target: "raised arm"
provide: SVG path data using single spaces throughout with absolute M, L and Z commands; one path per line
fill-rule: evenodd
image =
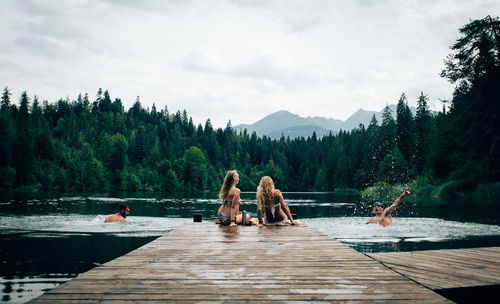
M 282 191 L 277 190 L 278 195 L 280 203 L 282 207 L 285 214 L 286 214 L 290 221 L 292 225 L 300 225 L 300 223 L 294 220 L 292 216 L 289 208 L 285 202 L 284 198 L 281 192 Z
M 410 193 L 405 187 L 405 189 L 401 195 L 396 199 L 392 205 L 384 210 L 384 213 L 387 215 L 391 214 L 394 210 L 401 202 L 403 198 L 406 194 L 410 194 Z

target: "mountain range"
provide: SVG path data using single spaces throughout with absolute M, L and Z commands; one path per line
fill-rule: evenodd
M 318 116 L 312 117 L 303 117 L 285 110 L 282 110 L 271 114 L 252 124 L 242 124 L 234 126 L 235 131 L 242 131 L 246 129 L 248 133 L 256 132 L 260 136 L 265 135 L 274 139 L 279 138 L 283 135 L 291 138 L 311 136 L 315 131 L 318 138 L 327 135 L 331 132 L 334 134 L 341 130 L 351 130 L 362 124 L 367 127 L 374 114 L 380 125 L 382 118 L 383 108 L 380 112 L 374 111 L 370 111 L 359 109 L 345 121 L 337 119 L 322 117 Z M 389 105 L 394 117 L 396 112 L 396 105 Z M 414 115 L 416 111 L 414 107 L 410 107 Z

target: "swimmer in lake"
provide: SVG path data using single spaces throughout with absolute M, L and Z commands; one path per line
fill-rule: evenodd
M 114 214 L 108 215 L 105 220 L 106 223 L 111 222 L 126 222 L 125 217 L 129 214 L 130 210 L 127 206 L 123 205 L 120 205 L 118 208 L 118 213 Z
M 405 189 L 400 197 L 395 200 L 393 204 L 389 207 L 385 209 L 384 209 L 379 205 L 375 205 L 373 208 L 373 212 L 376 216 L 369 219 L 365 224 L 373 223 L 377 223 L 385 227 L 386 226 L 392 226 L 392 213 L 396 207 L 400 204 L 403 198 L 406 194 L 410 194 L 410 192 L 406 189 Z

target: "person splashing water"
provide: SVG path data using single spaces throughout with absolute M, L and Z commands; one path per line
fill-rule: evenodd
M 400 197 L 395 200 L 393 204 L 389 207 L 385 209 L 384 209 L 379 205 L 375 205 L 373 208 L 373 212 L 376 216 L 369 219 L 365 224 L 373 223 L 377 223 L 385 227 L 386 226 L 392 226 L 392 213 L 396 207 L 400 204 L 403 198 L 406 194 L 410 194 L 410 192 L 406 189 L 405 189 Z

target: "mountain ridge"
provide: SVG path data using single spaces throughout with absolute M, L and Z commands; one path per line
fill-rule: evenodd
M 359 109 L 344 121 L 339 119 L 330 118 L 319 116 L 310 116 L 304 117 L 286 110 L 279 110 L 268 115 L 252 124 L 240 124 L 233 127 L 236 131 L 242 131 L 246 129 L 248 133 L 256 132 L 257 135 L 261 136 L 265 135 L 271 138 L 276 139 L 282 136 L 293 138 L 300 137 L 306 137 L 311 136 L 314 131 L 319 138 L 330 133 L 336 133 L 341 130 L 351 130 L 363 124 L 366 128 L 374 114 L 379 124 L 382 120 L 382 115 L 384 108 L 380 111 L 371 111 Z M 395 118 L 396 107 L 395 103 L 388 106 Z M 414 107 L 409 107 L 414 115 L 416 111 Z

